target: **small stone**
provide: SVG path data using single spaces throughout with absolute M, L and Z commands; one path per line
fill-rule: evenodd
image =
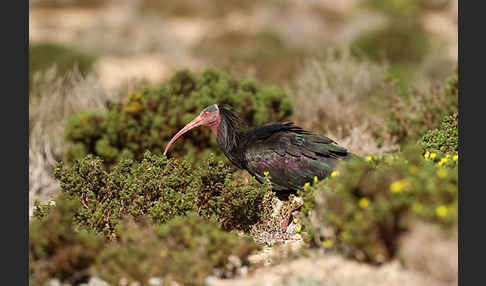
M 238 268 L 242 266 L 242 263 L 239 257 L 235 255 L 230 255 L 228 258 L 229 263 L 230 263 L 234 266 Z
M 110 286 L 110 284 L 100 278 L 96 277 L 91 277 L 87 285 L 90 286 Z
M 210 286 L 211 285 L 216 284 L 218 282 L 218 278 L 214 276 L 209 276 L 205 278 L 205 284 Z
M 248 273 L 248 267 L 246 266 L 242 266 L 240 269 L 240 275 L 242 276 L 246 276 Z
M 61 286 L 61 284 L 59 280 L 57 279 L 52 279 L 48 281 L 47 285 L 52 286 Z
M 153 277 L 148 280 L 148 285 L 151 286 L 162 286 L 162 284 L 163 280 L 157 277 Z
M 119 286 L 127 286 L 128 284 L 128 279 L 124 277 L 120 279 L 119 282 Z

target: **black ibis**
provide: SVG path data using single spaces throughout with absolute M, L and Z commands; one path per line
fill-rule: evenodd
M 172 144 L 182 135 L 192 129 L 199 126 L 208 126 L 216 137 L 219 146 L 230 161 L 240 169 L 245 169 L 261 183 L 266 175 L 272 183 L 272 189 L 276 192 L 295 191 L 304 187 L 307 182 L 313 181 L 315 177 L 320 180 L 330 175 L 339 161 L 350 158 L 354 155 L 328 137 L 322 136 L 303 129 L 290 122 L 271 123 L 251 129 L 243 128 L 244 122 L 236 115 L 227 108 L 213 104 L 203 110 L 200 114 L 177 133 L 169 142 L 164 151 L 164 156 Z M 289 216 L 282 226 L 286 230 L 290 217 L 290 211 Z

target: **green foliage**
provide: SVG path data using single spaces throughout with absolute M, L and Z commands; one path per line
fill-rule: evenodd
M 374 31 L 362 35 L 352 42 L 350 48 L 353 55 L 359 58 L 364 57 L 377 61 L 385 60 L 394 65 L 401 65 L 421 62 L 429 49 L 429 44 L 428 39 L 419 23 L 415 21 L 405 20 L 393 21 L 384 27 Z
M 190 211 L 195 211 L 205 217 L 220 221 L 225 230 L 238 229 L 247 230 L 249 226 L 264 218 L 270 212 L 263 203 L 273 196 L 269 184 L 261 185 L 252 178 L 247 181 L 230 172 L 229 168 L 224 166 L 222 162 L 217 163 L 212 156 L 199 168 L 192 168 L 190 163 L 153 155 L 147 151 L 142 161 L 137 163 L 129 159 L 120 162 L 108 171 L 100 159 L 90 155 L 68 167 L 61 163 L 55 168 L 54 175 L 60 183 L 62 191 L 81 203 L 82 207 L 75 213 L 80 224 L 96 232 L 102 233 L 109 239 L 117 238 L 124 216 L 140 217 L 145 215 L 158 223 L 164 223 L 176 216 L 183 215 Z
M 418 148 L 414 147 L 394 156 L 388 157 L 369 157 L 365 160 L 355 159 L 341 165 L 340 175 L 326 180 L 304 191 L 303 220 L 312 243 L 317 246 L 327 248 L 335 248 L 356 259 L 374 263 L 380 263 L 390 260 L 396 255 L 399 236 L 407 229 L 410 218 L 421 218 L 437 223 L 442 226 L 447 227 L 457 223 L 458 174 L 456 161 L 447 158 L 445 163 L 435 164 L 437 157 L 432 160 L 424 160 Z
M 405 94 L 392 94 L 389 98 L 389 102 L 384 106 L 387 111 L 387 126 L 391 135 L 397 138 L 399 143 L 415 142 L 421 138 L 429 130 L 438 128 L 442 120 L 444 115 L 449 115 L 458 111 L 458 78 L 456 74 L 449 79 L 443 88 L 437 87 L 432 87 L 429 92 L 423 92 L 415 90 Z
M 54 206 L 55 202 L 53 203 L 41 204 L 39 200 L 35 198 L 34 203 L 33 214 L 32 214 L 35 219 L 41 220 L 45 218 L 49 213 L 53 206 Z
M 270 181 L 267 180 L 263 185 L 259 184 L 254 178 L 245 179 L 237 176 L 237 174 L 230 172 L 230 168 L 221 161 L 217 162 L 211 156 L 208 161 L 202 166 L 200 174 L 201 187 L 195 191 L 197 209 L 201 216 L 209 218 L 215 216 L 225 230 L 237 229 L 248 231 L 252 225 L 268 218 L 272 212 L 271 205 L 271 201 L 275 196 L 271 189 Z
M 258 1 L 250 0 L 245 1 L 233 0 L 213 0 L 211 4 L 204 1 L 182 0 L 167 0 L 163 1 L 153 0 L 142 0 L 139 6 L 140 10 L 144 11 L 160 13 L 167 16 L 186 17 L 195 17 L 216 18 L 223 17 L 235 11 L 241 12 L 244 11 L 250 11 Z
M 95 58 L 94 56 L 84 54 L 73 48 L 51 43 L 29 44 L 29 82 L 31 87 L 33 76 L 37 71 L 43 71 L 55 64 L 59 73 L 64 73 L 73 69 L 76 64 L 81 74 L 85 75 L 92 69 Z
M 309 55 L 309 51 L 303 48 L 289 46 L 282 37 L 275 31 L 267 29 L 254 33 L 249 33 L 245 31 L 229 31 L 224 33 L 208 36 L 197 46 L 194 49 L 195 54 L 203 58 L 207 58 L 221 66 L 231 71 L 235 71 L 243 74 L 247 73 L 249 68 L 255 70 L 255 77 L 264 82 L 280 83 L 285 84 L 292 80 L 301 66 L 304 58 Z
M 416 16 L 416 14 L 419 10 L 420 6 L 420 0 L 385 0 L 387 1 L 379 0 L 363 0 L 362 5 L 376 10 L 381 11 L 389 15 L 394 17 L 409 16 Z
M 272 86 L 257 87 L 254 81 L 248 80 L 237 81 L 228 74 L 211 70 L 207 70 L 198 77 L 186 70 L 178 71 L 169 81 L 157 87 L 142 87 L 130 93 L 124 102 L 112 102 L 108 104 L 108 111 L 104 114 L 85 112 L 74 114 L 69 118 L 66 130 L 66 139 L 74 144 L 67 151 L 67 160 L 79 159 L 88 154 L 92 154 L 102 157 L 106 164 L 111 165 L 122 159 L 131 159 L 140 160 L 146 150 L 156 153 L 161 153 L 173 135 L 201 112 L 203 108 L 215 103 L 229 106 L 253 127 L 272 121 L 279 121 L 291 115 L 292 108 L 282 89 Z M 211 152 L 216 152 L 217 158 L 225 158 L 218 147 L 215 138 L 207 128 L 198 128 L 174 144 L 170 151 L 173 156 L 179 157 L 183 156 L 190 161 L 195 161 L 208 158 Z
M 142 225 L 129 222 L 125 224 L 121 232 L 121 238 L 119 242 L 103 250 L 97 260 L 95 268 L 96 274 L 113 285 L 117 285 L 121 278 L 125 278 L 129 281 L 137 281 L 145 285 L 150 277 L 163 277 L 165 285 L 170 285 L 171 281 L 176 281 L 185 285 L 202 285 L 206 277 L 218 271 L 224 275 L 231 275 L 238 271 L 237 266 L 248 265 L 248 257 L 257 247 L 251 239 L 221 230 L 219 225 L 203 218 L 194 213 L 189 213 L 185 217 L 176 216 L 166 224 L 160 225 Z M 230 255 L 240 261 L 241 265 L 230 265 L 229 260 Z
M 87 9 L 85 8 L 99 8 L 106 4 L 104 0 L 71 0 L 67 1 L 63 0 L 39 0 L 41 1 L 36 1 L 32 3 L 29 3 L 29 6 L 44 8 L 56 9 L 65 8 L 69 8 L 74 7 Z
M 458 114 L 456 111 L 454 114 L 445 117 L 441 124 L 439 128 L 433 130 L 429 130 L 422 138 L 420 142 L 425 151 L 430 152 L 434 152 L 444 154 L 448 153 L 457 154 L 459 146 L 458 127 Z
M 93 233 L 91 233 L 83 229 L 75 230 L 75 222 L 74 215 L 79 208 L 79 203 L 73 200 L 69 200 L 64 196 L 60 196 L 56 201 L 56 206 L 50 210 L 47 216 L 44 212 L 40 212 L 45 215 L 42 219 L 34 218 L 29 224 L 29 261 L 30 281 L 32 285 L 41 285 L 50 278 L 54 277 L 63 280 L 70 280 L 74 282 L 77 278 L 86 276 L 85 272 L 94 261 L 99 252 L 104 246 L 103 238 Z

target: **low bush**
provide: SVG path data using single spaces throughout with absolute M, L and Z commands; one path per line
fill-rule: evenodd
M 85 54 L 71 47 L 69 47 L 51 43 L 38 43 L 29 45 L 29 82 L 31 87 L 32 85 L 33 75 L 39 71 L 44 71 L 54 65 L 56 65 L 59 73 L 64 73 L 73 70 L 74 66 L 77 66 L 82 75 L 86 75 L 92 68 L 96 58 L 94 56 Z
M 387 124 L 390 134 L 396 138 L 400 144 L 407 143 L 416 142 L 430 130 L 438 128 L 444 116 L 458 112 L 458 77 L 455 75 L 448 79 L 444 87 L 436 86 L 431 87 L 429 91 L 412 90 L 408 93 L 404 94 L 395 93 L 390 96 L 384 110 L 387 110 Z
M 269 183 L 261 185 L 253 178 L 247 181 L 235 175 L 221 162 L 216 162 L 212 156 L 199 168 L 193 168 L 190 163 L 158 156 L 147 151 L 140 163 L 126 159 L 113 166 L 112 170 L 107 169 L 100 158 L 89 155 L 70 166 L 66 166 L 62 163 L 56 166 L 54 173 L 56 179 L 60 182 L 61 190 L 82 205 L 76 213 L 76 217 L 80 224 L 96 232 L 102 233 L 109 239 L 118 238 L 123 216 L 139 217 L 146 216 L 158 223 L 164 223 L 176 216 L 184 215 L 190 211 L 194 211 L 207 218 L 213 218 L 222 224 L 223 228 L 227 230 L 235 229 L 248 230 L 251 225 L 264 218 L 270 211 L 265 203 L 273 198 Z
M 140 11 L 145 12 L 152 12 L 159 13 L 165 16 L 188 17 L 197 17 L 214 19 L 215 18 L 222 18 L 235 11 L 242 12 L 249 12 L 255 7 L 258 2 L 254 1 L 221 0 L 217 0 L 209 6 L 205 1 L 179 0 L 168 0 L 164 1 L 148 0 L 142 0 L 139 6 Z
M 413 217 L 427 220 L 438 224 L 446 228 L 457 222 L 458 179 L 456 157 L 444 160 L 437 157 L 424 159 L 421 150 L 415 146 L 395 155 L 384 157 L 368 157 L 364 160 L 356 159 L 341 165 L 341 170 L 333 174 L 340 174 L 329 178 L 301 192 L 304 197 L 304 205 L 302 213 L 304 225 L 307 226 L 308 239 L 314 246 L 336 249 L 356 259 L 374 263 L 380 263 L 390 260 L 396 255 L 399 236 L 408 229 L 409 219 Z
M 458 153 L 459 144 L 458 129 L 458 113 L 456 112 L 451 115 L 445 117 L 441 123 L 439 127 L 433 130 L 429 130 L 422 138 L 420 142 L 425 151 L 429 153 L 454 154 Z
M 246 31 L 230 31 L 206 36 L 199 45 L 194 47 L 194 51 L 196 55 L 204 59 L 209 59 L 219 66 L 236 73 L 246 74 L 250 71 L 254 73 L 254 76 L 263 82 L 269 82 L 281 84 L 286 84 L 298 74 L 298 68 L 302 63 L 303 59 L 311 54 L 309 50 L 303 47 L 296 47 L 289 45 L 283 37 L 276 31 L 272 29 L 265 29 L 254 33 Z
M 59 196 L 56 201 L 56 206 L 50 209 L 49 213 L 42 212 L 43 214 L 31 220 L 29 224 L 29 263 L 30 281 L 31 285 L 41 285 L 51 278 L 57 278 L 61 280 L 76 283 L 86 278 L 90 274 L 87 271 L 104 245 L 103 237 L 90 232 L 83 228 L 78 228 L 75 219 L 75 214 L 81 205 L 76 200 L 70 200 L 65 196 Z
M 396 65 L 403 65 L 419 63 L 423 60 L 429 49 L 429 41 L 425 34 L 423 29 L 417 21 L 400 19 L 394 21 L 382 28 L 362 35 L 352 42 L 350 47 L 352 54 L 359 58 L 365 57 L 377 61 L 387 61 L 391 64 Z
M 397 17 L 406 16 L 416 16 L 419 11 L 420 5 L 423 1 L 417 0 L 391 0 L 387 1 L 375 0 L 362 0 L 361 3 L 362 6 L 383 12 L 391 16 Z
M 178 72 L 168 81 L 157 87 L 141 87 L 130 93 L 124 102 L 109 102 L 107 113 L 82 112 L 76 113 L 69 118 L 66 129 L 67 140 L 73 144 L 67 151 L 66 156 L 67 161 L 83 158 L 87 153 L 102 157 L 105 164 L 111 165 L 123 159 L 141 160 L 146 149 L 156 153 L 161 153 L 173 135 L 201 112 L 203 108 L 214 103 L 231 106 L 251 127 L 269 122 L 282 120 L 292 114 L 292 108 L 282 89 L 272 86 L 259 87 L 251 80 L 238 81 L 226 73 L 208 69 L 199 77 L 186 70 Z M 171 148 L 171 155 L 184 158 L 193 162 L 208 157 L 213 151 L 219 159 L 224 158 L 213 136 L 207 128 L 197 128 Z
M 132 221 L 124 224 L 119 242 L 108 247 L 101 252 L 97 260 L 94 273 L 114 285 L 118 285 L 120 279 L 125 278 L 128 282 L 137 281 L 145 285 L 151 277 L 163 278 L 165 285 L 170 285 L 171 281 L 175 281 L 184 285 L 203 285 L 206 277 L 212 275 L 223 277 L 231 277 L 240 272 L 240 267 L 249 265 L 248 257 L 258 246 L 250 239 L 223 231 L 217 223 L 210 222 L 194 213 L 189 213 L 185 217 L 178 216 L 163 225 L 137 224 Z

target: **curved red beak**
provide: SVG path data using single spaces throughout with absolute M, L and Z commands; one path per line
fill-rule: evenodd
M 171 145 L 181 136 L 185 133 L 194 128 L 202 125 L 203 123 L 203 121 L 200 115 L 198 116 L 190 122 L 183 128 L 171 139 L 166 147 L 164 153 L 162 154 L 166 155 L 167 152 Z

